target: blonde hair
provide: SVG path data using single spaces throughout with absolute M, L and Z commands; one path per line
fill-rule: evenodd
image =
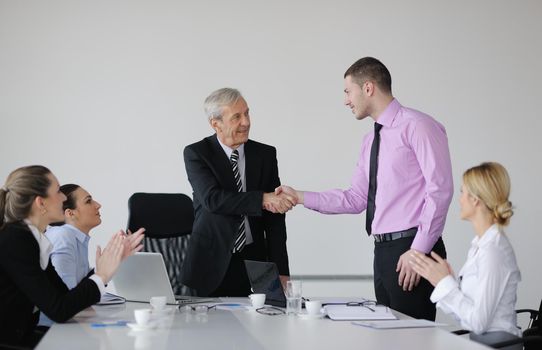
M 509 199 L 511 184 L 507 170 L 501 164 L 494 162 L 485 162 L 469 169 L 463 174 L 463 182 L 468 192 L 481 200 L 493 215 L 495 223 L 501 226 L 505 226 L 509 224 L 510 219 L 513 214 L 513 209 L 512 204 Z
M 34 199 L 38 196 L 47 197 L 47 191 L 51 184 L 51 179 L 47 176 L 52 173 L 48 168 L 38 165 L 20 167 L 13 171 L 8 177 L 4 185 L 0 190 L 0 229 L 5 224 L 19 221 L 24 219 L 29 216 Z

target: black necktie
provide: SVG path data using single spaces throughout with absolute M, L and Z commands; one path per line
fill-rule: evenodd
M 234 150 L 231 155 L 230 159 L 237 188 L 239 192 L 243 192 L 242 184 L 239 170 L 238 165 L 239 154 L 238 150 Z M 245 221 L 242 215 L 242 220 L 240 225 L 238 231 L 235 241 L 233 251 L 234 253 L 239 252 L 243 249 L 246 242 Z
M 372 232 L 372 223 L 374 218 L 375 208 L 375 201 L 377 186 L 378 157 L 380 145 L 380 131 L 383 125 L 376 123 L 374 125 L 374 137 L 371 148 L 370 159 L 369 184 L 368 195 L 367 199 L 366 220 L 366 230 L 369 236 Z

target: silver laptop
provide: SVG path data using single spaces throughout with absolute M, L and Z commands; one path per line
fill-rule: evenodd
M 166 296 L 167 304 L 184 304 L 217 301 L 212 298 L 206 298 L 191 296 L 175 296 L 173 292 L 162 255 L 160 253 L 140 252 L 129 257 L 122 262 L 113 279 L 114 286 L 117 294 L 123 297 L 128 301 L 143 302 L 149 302 L 150 298 L 154 296 Z

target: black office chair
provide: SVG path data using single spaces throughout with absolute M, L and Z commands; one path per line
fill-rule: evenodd
M 527 327 L 520 338 L 490 344 L 486 344 L 496 349 L 500 349 L 517 344 L 523 344 L 525 350 L 538 350 L 542 349 L 542 332 L 540 316 L 542 312 L 542 299 L 538 311 L 531 309 L 520 309 L 516 310 L 516 314 L 526 313 L 530 313 L 530 319 Z M 464 330 L 458 330 L 452 332 L 458 335 L 466 334 L 470 331 Z
M 542 335 L 541 320 L 540 316 L 542 312 L 542 299 L 538 311 L 531 309 L 520 309 L 515 312 L 519 314 L 524 313 L 530 313 L 530 318 L 527 329 L 523 333 L 523 335 L 521 339 L 524 345 L 524 350 L 529 350 L 542 349 Z M 508 344 L 496 344 L 502 347 L 510 345 Z
M 129 199 L 128 204 L 129 210 L 128 229 L 134 232 L 141 227 L 146 228 L 143 251 L 162 253 L 174 294 L 179 295 L 195 295 L 195 291 L 181 284 L 180 279 L 181 265 L 185 257 L 194 219 L 193 201 L 187 196 L 183 194 L 149 193 L 134 193 Z

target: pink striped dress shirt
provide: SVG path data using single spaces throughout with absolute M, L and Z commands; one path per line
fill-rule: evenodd
M 376 208 L 372 228 L 373 235 L 400 231 L 418 226 L 418 232 L 410 248 L 428 253 L 443 232 L 447 213 L 453 193 L 453 185 L 450 156 L 445 128 L 431 117 L 421 112 L 401 106 L 395 98 L 377 119 L 378 123 L 382 125 L 377 177 Z M 369 177 L 370 152 L 374 135 L 372 131 L 363 138 L 360 157 L 351 181 L 351 187 L 346 190 L 335 189 L 323 192 L 304 192 L 304 207 L 326 214 L 360 213 L 366 209 Z

